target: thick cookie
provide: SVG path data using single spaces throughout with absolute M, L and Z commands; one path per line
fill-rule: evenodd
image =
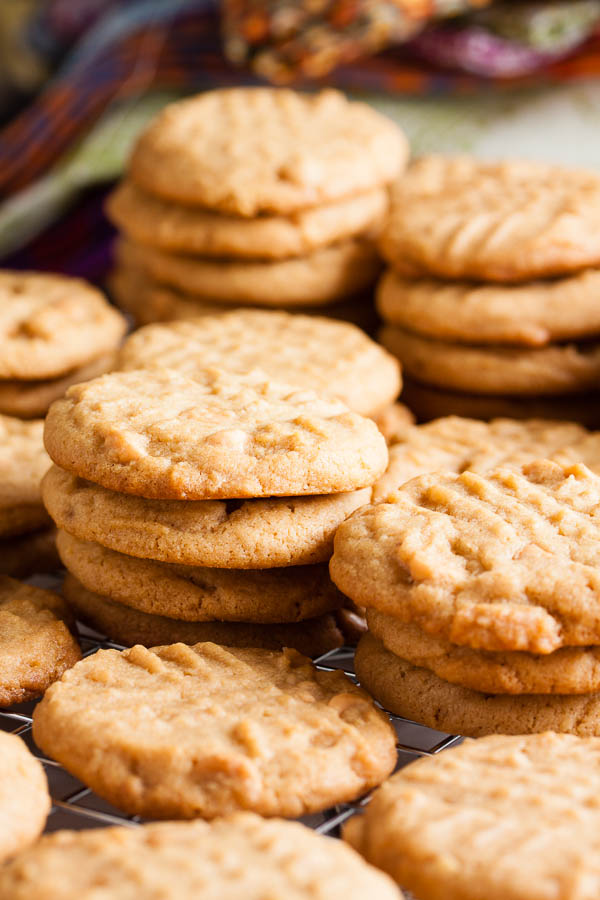
M 546 654 L 564 646 L 600 645 L 600 530 L 597 513 L 600 502 L 600 478 L 583 465 L 562 466 L 542 459 L 519 470 L 497 469 L 484 475 L 468 471 L 459 475 L 441 472 L 413 478 L 384 502 L 362 508 L 341 525 L 336 534 L 330 569 L 335 584 L 358 604 L 377 609 L 455 643 L 485 650 L 517 650 Z
M 41 763 L 33 756 L 19 737 L 0 731 L 0 863 L 2 863 L 35 841 L 43 830 L 50 807 L 50 800 L 45 774 Z
M 329 90 L 314 94 L 262 87 L 227 89 L 207 92 L 169 105 L 139 137 L 130 162 L 130 175 L 134 182 L 149 192 L 184 205 L 197 205 L 233 215 L 251 217 L 261 213 L 288 214 L 376 188 L 393 180 L 405 165 L 409 146 L 397 125 L 365 104 L 348 101 L 341 93 Z
M 6 537 L 18 535 L 35 530 L 49 523 L 48 517 L 41 500 L 40 481 L 51 463 L 43 447 L 43 421 L 24 422 L 16 418 L 0 415 L 0 537 Z
M 60 467 L 112 490 L 158 499 L 207 499 L 328 494 L 353 490 L 371 485 L 386 467 L 388 454 L 384 439 L 373 422 L 352 412 L 342 403 L 272 381 L 259 371 L 238 375 L 214 369 L 196 372 L 193 379 L 170 370 L 153 369 L 112 374 L 69 389 L 65 398 L 55 402 L 48 413 L 44 437 L 49 454 Z
M 181 643 L 149 650 L 138 645 L 126 651 L 101 650 L 78 664 L 50 689 L 34 712 L 33 734 L 37 744 L 96 792 L 128 813 L 159 818 L 211 818 L 244 808 L 268 816 L 280 815 L 294 817 L 359 797 L 390 774 L 396 762 L 395 734 L 384 714 L 342 672 L 318 672 L 308 659 L 291 650 L 280 653 L 253 649 L 228 649 L 209 642 L 190 647 Z
M 216 314 L 237 308 L 235 304 L 230 306 L 224 303 L 214 303 L 206 302 L 157 283 L 137 267 L 118 264 L 109 274 L 107 286 L 110 294 L 117 306 L 134 318 L 136 325 L 145 325 L 182 319 L 191 319 L 206 314 Z
M 124 343 L 117 366 L 124 370 L 163 366 L 193 377 L 195 371 L 211 366 L 241 374 L 258 367 L 273 379 L 338 397 L 352 409 L 364 415 L 373 415 L 389 406 L 402 388 L 398 361 L 355 326 L 319 316 L 312 317 L 278 311 L 239 310 L 214 316 L 204 316 L 196 320 L 149 326 L 136 332 Z
M 571 273 L 600 264 L 600 177 L 598 173 L 527 161 L 490 162 L 468 157 L 429 156 L 418 160 L 394 187 L 390 214 L 380 238 L 380 248 L 383 255 L 399 272 L 412 277 L 430 274 L 443 278 L 507 282 L 519 282 Z

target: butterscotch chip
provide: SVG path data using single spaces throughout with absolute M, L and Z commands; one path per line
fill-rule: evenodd
M 422 337 L 394 326 L 385 326 L 380 333 L 380 340 L 387 349 L 398 357 L 408 375 L 417 380 L 443 389 L 493 395 L 508 394 L 523 396 L 533 396 L 583 392 L 596 389 L 600 381 L 600 343 L 593 341 L 580 344 L 559 344 L 536 348 L 517 348 L 494 345 L 485 346 L 453 344 Z
M 299 824 L 276 820 L 267 821 L 249 813 L 239 813 L 213 823 L 201 822 L 157 823 L 134 828 L 115 827 L 80 831 L 63 831 L 47 836 L 4 868 L 0 874 L 0 892 L 13 900 L 29 900 L 34 894 L 38 900 L 94 900 L 101 892 L 117 900 L 129 900 L 134 896 L 144 897 L 159 896 L 164 900 L 234 900 L 263 900 L 267 897 L 285 897 L 291 900 L 362 900 L 366 895 L 378 900 L 402 900 L 401 895 L 387 876 L 364 863 L 358 855 L 340 841 L 321 836 Z
M 317 316 L 310 317 L 278 311 L 240 310 L 171 324 L 148 326 L 137 331 L 124 343 L 117 367 L 126 370 L 162 366 L 193 376 L 196 371 L 211 366 L 241 374 L 258 367 L 274 379 L 335 396 L 352 409 L 364 415 L 374 414 L 391 404 L 400 391 L 401 381 L 398 362 L 359 329 L 351 324 Z
M 126 324 L 122 316 L 107 303 L 101 293 L 82 280 L 43 273 L 3 271 L 0 275 L 0 378 L 25 380 L 56 378 L 88 362 L 91 357 L 97 357 L 114 349 L 125 331 Z
M 56 530 L 52 528 L 43 528 L 34 532 L 11 538 L 0 539 L 0 574 L 18 578 L 24 578 L 37 573 L 48 573 L 57 570 L 61 565 L 56 546 Z
M 294 623 L 256 624 L 241 622 L 224 622 L 220 621 L 190 622 L 147 613 L 110 600 L 85 588 L 68 572 L 63 585 L 63 593 L 78 619 L 102 634 L 127 647 L 139 644 L 149 647 L 169 643 L 194 644 L 207 641 L 231 647 L 249 647 L 278 650 L 288 647 L 306 655 L 316 657 L 349 641 L 348 626 L 342 616 L 343 610 Z
M 127 812 L 158 818 L 211 818 L 243 808 L 265 815 L 297 816 L 356 798 L 389 775 L 396 761 L 395 736 L 388 720 L 342 672 L 318 672 L 308 659 L 289 649 L 281 653 L 252 649 L 230 649 L 207 642 L 192 646 L 176 644 L 149 650 L 138 645 L 126 651 L 102 650 L 78 664 L 52 686 L 34 712 L 33 729 L 36 743 L 97 793 Z
M 43 421 L 24 422 L 19 419 L 0 415 L 0 537 L 7 537 L 21 534 L 38 529 L 50 521 L 41 501 L 40 480 L 51 464 L 43 445 Z
M 169 251 L 215 257 L 279 259 L 306 255 L 317 249 L 344 239 L 376 230 L 381 224 L 388 207 L 387 191 L 381 188 L 343 198 L 334 202 L 298 212 L 290 216 L 260 216 L 251 219 L 224 215 L 200 208 L 170 203 L 137 187 L 134 182 L 126 180 L 110 195 L 107 206 L 109 217 L 123 232 L 135 242 Z
M 130 557 L 95 543 L 82 541 L 64 532 L 59 532 L 57 538 L 58 552 L 65 566 L 88 589 L 144 612 L 195 622 L 216 620 L 261 623 L 296 622 L 329 612 L 342 606 L 344 598 L 329 579 L 327 566 L 323 564 L 298 567 L 250 570 L 223 569 L 177 565 Z
M 362 238 L 351 238 L 300 257 L 273 261 L 214 259 L 197 256 L 178 255 L 121 239 L 117 249 L 117 257 L 121 265 L 142 269 L 151 279 L 197 297 L 202 301 L 277 307 L 321 306 L 359 293 L 373 284 L 381 268 L 381 263 L 372 241 Z
M 369 502 L 371 495 L 369 488 L 347 493 L 308 497 L 237 501 L 209 501 L 151 500 L 112 492 L 53 466 L 43 481 L 44 502 L 56 524 L 69 533 L 85 541 L 92 541 L 130 556 L 184 565 L 236 569 L 266 569 L 291 566 L 304 566 L 328 561 L 333 551 L 333 537 L 338 526 L 354 510 Z
M 19 737 L 0 731 L 0 861 L 4 862 L 35 841 L 43 829 L 50 807 L 50 801 L 45 774 L 41 764 L 30 752 Z
M 287 215 L 304 208 L 338 200 L 389 183 L 400 173 L 408 155 L 408 144 L 398 126 L 365 104 L 348 101 L 340 92 L 328 90 L 312 95 L 283 89 L 263 88 L 235 88 L 207 92 L 167 106 L 138 139 L 130 164 L 130 176 L 143 190 L 186 205 L 196 205 L 230 214 L 251 217 L 263 212 Z
M 600 309 L 597 299 L 600 288 L 600 269 L 589 269 L 561 279 L 504 285 L 437 281 L 432 279 L 408 280 L 391 269 L 384 274 L 378 285 L 377 304 L 380 314 L 386 321 L 403 329 L 428 337 L 448 342 L 480 344 L 508 344 L 530 346 L 542 346 L 554 342 L 583 338 L 600 333 Z
M 394 187 L 390 215 L 379 240 L 382 255 L 401 273 L 412 277 L 430 274 L 443 278 L 507 282 L 516 282 L 571 273 L 600 264 L 600 178 L 597 173 L 581 169 L 569 169 L 543 163 L 515 160 L 496 163 L 465 157 L 428 156 L 418 160 Z
M 193 379 L 170 370 L 155 369 L 112 374 L 70 388 L 65 397 L 52 405 L 46 420 L 45 441 L 50 456 L 62 468 L 112 490 L 158 499 L 204 499 L 282 496 L 338 493 L 369 486 L 383 471 L 387 462 L 386 442 L 373 422 L 352 412 L 341 402 L 319 397 L 316 393 L 277 383 L 258 371 L 241 375 L 210 369 L 196 372 Z
M 542 460 L 517 470 L 499 469 L 483 474 L 466 471 L 459 475 L 441 472 L 421 476 L 406 483 L 384 502 L 360 509 L 337 530 L 330 569 L 333 580 L 355 602 L 415 624 L 456 644 L 493 651 L 516 650 L 546 654 L 564 646 L 600 645 L 600 589 L 598 511 L 600 500 L 600 478 L 581 464 L 566 466 Z
M 394 403 L 384 409 L 373 417 L 379 429 L 384 436 L 389 446 L 405 439 L 406 435 L 411 432 L 411 427 L 415 422 L 415 417 L 409 408 L 402 403 Z
M 597 864 L 599 807 L 597 777 L 600 742 L 597 738 L 581 738 L 570 735 L 548 733 L 525 737 L 495 736 L 476 741 L 468 740 L 432 758 L 423 758 L 398 771 L 373 797 L 362 816 L 353 818 L 345 827 L 344 838 L 370 862 L 383 869 L 423 900 L 503 897 L 507 900 L 549 900 L 553 897 L 591 899 L 600 890 L 600 872 Z

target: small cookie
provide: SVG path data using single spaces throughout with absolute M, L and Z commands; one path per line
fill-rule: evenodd
M 40 481 L 51 463 L 43 447 L 43 421 L 24 422 L 16 418 L 0 415 L 0 537 L 14 536 L 38 529 L 50 522 L 41 500 Z
M 148 613 L 195 622 L 216 620 L 261 623 L 296 622 L 329 612 L 342 606 L 344 598 L 329 579 L 327 565 L 319 565 L 253 570 L 220 569 L 177 565 L 130 557 L 91 542 L 82 541 L 60 530 L 57 537 L 57 548 L 64 565 L 87 588 L 111 599 Z
M 422 337 L 394 326 L 384 326 L 379 335 L 382 344 L 400 360 L 407 374 L 418 381 L 444 389 L 490 395 L 509 394 L 523 396 L 534 396 L 584 392 L 596 389 L 600 383 L 600 342 L 594 341 L 578 344 L 572 343 L 536 348 L 512 348 L 496 345 L 484 346 L 451 344 Z
M 33 699 L 42 694 L 50 684 L 60 677 L 64 671 L 80 659 L 81 652 L 65 621 L 70 619 L 68 608 L 62 599 L 54 593 L 19 582 L 5 576 L 0 576 L 0 706 L 8 706 Z
M 291 624 L 255 624 L 240 622 L 188 622 L 142 612 L 89 591 L 68 572 L 63 585 L 63 595 L 80 621 L 127 648 L 137 643 L 149 647 L 170 643 L 194 644 L 207 641 L 231 647 L 251 647 L 272 650 L 281 650 L 288 647 L 306 655 L 316 657 L 349 642 L 345 620 L 337 621 L 338 611 Z
M 54 466 L 43 480 L 44 502 L 56 524 L 70 534 L 85 541 L 92 541 L 130 556 L 190 566 L 236 569 L 266 569 L 328 562 L 333 551 L 333 537 L 338 526 L 356 509 L 370 501 L 370 488 L 348 493 L 307 497 L 238 501 L 205 501 L 151 500 L 113 492 L 77 477 Z
M 12 538 L 0 539 L 0 575 L 6 575 L 16 578 L 24 578 L 37 573 L 48 573 L 53 572 L 61 567 L 60 561 L 56 547 L 56 530 L 52 528 L 45 528 L 34 532 Z
M 402 900 L 401 894 L 387 876 L 366 864 L 358 855 L 342 842 L 322 836 L 299 824 L 276 820 L 267 821 L 249 813 L 239 813 L 213 823 L 199 821 L 148 824 L 135 828 L 117 827 L 58 832 L 47 836 L 4 868 L 0 874 L 0 894 L 8 900 L 74 900 L 98 900 L 102 893 L 113 900 L 159 897 L 163 900 L 259 900 L 284 897 L 295 900 L 360 900 L 367 896 L 377 900 Z
M 45 773 L 41 763 L 33 756 L 19 737 L 0 731 L 0 864 L 34 842 L 43 830 L 51 806 Z
M 417 667 L 427 669 L 445 681 L 476 691 L 494 694 L 587 694 L 600 691 L 600 647 L 573 648 L 565 647 L 545 655 L 536 655 L 518 651 L 493 652 L 458 646 L 444 639 L 427 633 L 414 624 L 402 622 L 372 608 L 367 614 L 368 629 L 390 652 Z
M 163 366 L 193 377 L 196 370 L 211 366 L 241 374 L 257 367 L 274 379 L 335 396 L 356 412 L 369 416 L 389 406 L 402 388 L 398 361 L 353 325 L 318 316 L 312 317 L 278 311 L 254 310 L 239 310 L 189 321 L 149 326 L 136 331 L 125 343 L 119 357 L 118 368 L 125 370 Z
M 211 818 L 245 808 L 263 815 L 296 817 L 357 798 L 388 776 L 396 763 L 395 734 L 386 716 L 342 672 L 318 672 L 307 658 L 290 649 L 280 653 L 254 649 L 229 649 L 208 642 L 190 647 L 181 643 L 149 650 L 138 645 L 126 651 L 101 650 L 79 663 L 48 691 L 34 712 L 33 729 L 35 743 L 101 796 L 127 812 L 155 818 Z
M 148 192 L 185 205 L 196 205 L 228 214 L 249 217 L 265 212 L 285 215 L 377 188 L 394 180 L 404 167 L 408 154 L 408 143 L 396 124 L 367 105 L 347 100 L 341 92 L 327 90 L 312 95 L 279 88 L 237 88 L 209 91 L 167 106 L 142 134 L 134 148 L 129 169 L 132 180 Z
M 139 268 L 156 281 L 198 298 L 202 302 L 219 302 L 242 305 L 256 305 L 280 307 L 321 306 L 358 294 L 374 283 L 381 269 L 380 259 L 371 241 L 360 238 L 353 238 L 314 251 L 306 256 L 274 261 L 250 260 L 224 260 L 174 254 L 121 239 L 117 248 L 117 258 L 120 264 L 128 267 Z
M 353 818 L 344 828 L 344 838 L 373 864 L 387 872 L 422 900 L 497 900 L 559 900 L 591 900 L 600 893 L 600 871 L 598 867 L 600 810 L 598 803 L 600 740 L 550 733 L 524 737 L 495 736 L 476 741 L 468 740 L 432 757 L 423 758 L 403 768 L 373 795 L 363 815 Z
M 543 163 L 517 160 L 491 162 L 469 157 L 428 156 L 416 161 L 393 189 L 390 215 L 380 237 L 382 255 L 401 273 L 412 277 L 430 274 L 442 278 L 507 282 L 518 282 L 567 274 L 600 264 L 600 175 L 583 169 L 569 169 Z
M 589 269 L 561 279 L 511 285 L 405 279 L 390 268 L 382 277 L 377 288 L 377 306 L 382 318 L 391 324 L 423 336 L 448 342 L 480 344 L 506 344 L 530 346 L 543 346 L 553 342 L 583 338 L 600 333 L 600 306 L 597 301 L 600 290 L 600 269 Z
M 122 316 L 109 305 L 101 293 L 82 280 L 44 273 L 0 271 L 0 378 L 31 380 L 56 378 L 114 349 L 125 332 L 126 323 Z
M 221 215 L 202 208 L 170 203 L 140 189 L 131 181 L 126 180 L 109 196 L 107 204 L 108 216 L 121 231 L 137 243 L 169 251 L 211 257 L 229 257 L 237 259 L 280 259 L 307 255 L 320 248 L 365 233 L 374 234 L 379 228 L 387 211 L 388 199 L 386 189 L 380 188 L 343 198 L 335 202 L 300 211 L 292 216 L 263 216 L 248 218 Z
M 405 436 L 411 431 L 411 427 L 415 422 L 415 417 L 409 408 L 402 403 L 394 403 L 387 407 L 381 412 L 373 416 L 375 422 L 385 438 L 388 445 L 392 445 L 399 441 L 404 440 Z
M 55 402 L 47 415 L 44 438 L 50 456 L 60 467 L 112 490 L 155 499 L 220 499 L 338 493 L 369 486 L 384 471 L 388 456 L 385 441 L 374 423 L 348 410 L 343 403 L 273 381 L 259 371 L 238 375 L 214 369 L 196 372 L 193 379 L 168 369 L 152 369 L 111 374 L 70 388 L 65 398 Z
M 516 650 L 546 654 L 564 646 L 600 645 L 600 532 L 597 515 L 600 500 L 600 478 L 581 464 L 564 466 L 542 459 L 519 470 L 497 469 L 482 475 L 467 471 L 459 475 L 441 472 L 415 477 L 384 502 L 361 508 L 337 529 L 330 569 L 333 581 L 355 602 L 415 624 L 456 644 L 493 651 Z

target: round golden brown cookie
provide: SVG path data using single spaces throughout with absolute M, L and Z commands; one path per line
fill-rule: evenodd
M 399 441 L 404 440 L 406 435 L 411 432 L 411 427 L 415 422 L 415 417 L 409 408 L 402 403 L 394 403 L 372 417 L 384 436 L 388 445 L 392 445 Z
M 405 279 L 390 268 L 378 284 L 377 307 L 382 317 L 391 324 L 423 336 L 449 342 L 483 344 L 507 344 L 531 346 L 542 346 L 552 342 L 583 338 L 600 333 L 600 309 L 597 299 L 600 288 L 600 269 L 588 269 L 565 278 L 511 285 Z
M 0 864 L 4 862 L 34 842 L 43 830 L 50 807 L 50 800 L 45 773 L 41 763 L 33 756 L 19 737 L 0 731 Z
M 59 595 L 14 580 L 5 576 L 0 576 L 0 707 L 33 699 L 39 695 L 81 657 L 80 649 L 67 624 L 73 624 L 68 608 Z
M 394 326 L 384 326 L 379 335 L 382 344 L 401 361 L 403 369 L 414 379 L 439 388 L 489 395 L 508 395 L 534 396 L 584 392 L 596 389 L 600 383 L 600 342 L 594 341 L 578 344 L 559 344 L 538 348 L 516 348 L 497 345 L 469 345 L 453 344 L 422 337 Z
M 273 261 L 253 260 L 225 260 L 173 254 L 121 239 L 117 249 L 117 258 L 122 266 L 141 268 L 150 278 L 204 301 L 244 305 L 258 305 L 275 307 L 322 306 L 359 293 L 373 284 L 381 268 L 381 263 L 372 241 L 361 238 L 353 238 L 314 251 L 306 256 Z
M 307 316 L 277 311 L 255 310 L 239 310 L 214 316 L 205 315 L 198 319 L 148 326 L 137 331 L 125 342 L 117 366 L 124 370 L 163 366 L 193 377 L 197 369 L 212 366 L 241 374 L 257 367 L 274 379 L 337 397 L 352 409 L 364 415 L 372 415 L 389 406 L 402 388 L 398 361 L 354 325 L 318 316 Z
M 52 528 L 44 528 L 34 532 L 11 538 L 0 539 L 0 574 L 18 578 L 24 578 L 37 573 L 50 573 L 60 568 L 61 564 L 56 547 L 56 530 Z
M 414 478 L 381 503 L 361 508 L 340 526 L 336 534 L 330 569 L 333 582 L 357 603 L 413 623 L 456 644 L 494 651 L 515 650 L 546 654 L 564 646 L 600 645 L 600 529 L 596 512 L 600 501 L 600 478 L 581 464 L 566 466 L 543 460 L 525 466 L 522 470 L 498 469 L 482 474 L 467 471 L 460 474 L 438 472 Z
M 107 208 L 109 217 L 118 228 L 135 242 L 169 251 L 212 257 L 279 259 L 306 255 L 317 249 L 348 238 L 367 233 L 374 234 L 379 228 L 387 211 L 388 199 L 386 189 L 380 188 L 342 198 L 335 202 L 299 211 L 291 216 L 260 216 L 253 218 L 226 216 L 203 208 L 173 204 L 138 188 L 133 181 L 123 181 L 108 199 Z
M 49 454 L 60 467 L 113 490 L 154 499 L 219 499 L 339 493 L 370 486 L 385 469 L 388 456 L 385 441 L 373 422 L 356 414 L 339 401 L 320 397 L 314 392 L 275 382 L 258 370 L 243 375 L 211 369 L 196 372 L 193 379 L 168 369 L 154 369 L 115 373 L 70 388 L 65 398 L 54 402 L 47 416 L 44 437 Z
M 327 566 L 323 564 L 298 567 L 251 570 L 222 569 L 177 565 L 127 556 L 94 543 L 82 541 L 60 530 L 57 537 L 58 552 L 65 566 L 88 589 L 142 611 L 193 622 L 218 620 L 263 623 L 296 622 L 329 612 L 342 606 L 344 598 L 329 579 Z
M 18 535 L 35 530 L 49 523 L 48 516 L 43 506 L 41 498 L 40 481 L 51 463 L 43 447 L 43 421 L 24 422 L 16 418 L 0 415 L 0 537 L 6 537 Z
M 493 734 L 526 734 L 550 731 L 576 734 L 581 736 L 600 735 L 600 693 L 580 694 L 492 694 L 473 690 L 445 681 L 428 669 L 415 666 L 387 650 L 381 641 L 368 633 L 360 639 L 355 656 L 355 667 L 359 682 L 387 711 L 438 731 L 475 737 Z
M 516 651 L 498 652 L 473 649 L 453 644 L 443 638 L 428 634 L 416 625 L 406 623 L 373 609 L 367 612 L 368 629 L 390 652 L 417 667 L 428 669 L 441 679 L 475 691 L 496 694 L 587 694 L 600 691 L 600 647 L 573 648 L 565 647 L 543 656 Z
M 46 508 L 58 526 L 78 538 L 93 542 L 131 556 L 185 565 L 234 569 L 265 569 L 328 562 L 333 551 L 333 537 L 338 526 L 356 509 L 370 501 L 371 488 L 348 493 L 308 497 L 237 501 L 203 501 L 151 500 L 112 492 L 53 466 L 43 481 L 43 492 Z
M 600 759 L 600 740 L 548 733 L 526 737 L 495 736 L 476 741 L 468 740 L 433 757 L 423 758 L 401 769 L 373 795 L 362 816 L 351 819 L 344 829 L 344 838 L 370 862 L 391 875 L 422 900 L 478 900 L 483 897 L 510 900 L 591 899 L 600 892 L 599 847 L 598 763 Z
M 383 255 L 399 272 L 412 277 L 430 274 L 443 278 L 507 282 L 517 282 L 571 273 L 600 264 L 600 177 L 597 173 L 581 169 L 569 169 L 543 163 L 517 160 L 491 162 L 469 157 L 428 156 L 418 160 L 394 186 L 390 215 L 380 237 L 380 248 Z
M 300 824 L 276 820 L 267 821 L 249 813 L 238 813 L 213 823 L 199 821 L 148 824 L 135 828 L 116 827 L 78 831 L 62 831 L 45 837 L 32 849 L 23 853 L 3 869 L 0 875 L 0 893 L 14 900 L 73 900 L 94 900 L 102 893 L 114 900 L 130 900 L 134 897 L 160 896 L 161 900 L 237 900 L 264 900 L 268 897 L 284 897 L 290 900 L 363 900 L 367 895 L 375 900 L 403 900 L 389 877 L 369 866 L 343 842 L 321 836 Z
M 48 379 L 58 377 L 114 349 L 125 332 L 126 324 L 122 316 L 108 304 L 101 293 L 82 280 L 44 273 L 1 271 L 0 279 L 0 379 Z
M 124 646 L 139 644 L 149 647 L 170 643 L 195 644 L 204 640 L 231 647 L 252 647 L 278 651 L 288 646 L 308 656 L 316 657 L 349 641 L 344 620 L 337 622 L 336 614 L 327 614 L 297 623 L 261 624 L 213 621 L 203 622 L 189 622 L 142 612 L 89 591 L 68 573 L 63 584 L 63 594 L 79 621 Z
M 312 94 L 263 87 L 226 89 L 208 92 L 169 105 L 139 137 L 130 162 L 131 179 L 150 193 L 188 205 L 196 205 L 230 214 L 251 217 L 264 212 L 284 215 L 373 189 L 392 181 L 404 167 L 408 154 L 408 143 L 396 124 L 365 104 L 349 101 L 340 92 L 328 90 Z
M 33 732 L 36 744 L 101 796 L 127 812 L 155 818 L 211 818 L 244 808 L 268 816 L 298 816 L 357 798 L 388 776 L 396 762 L 395 735 L 386 716 L 342 672 L 319 672 L 310 661 L 293 650 L 277 652 L 254 649 L 234 649 L 203 642 L 190 647 L 181 643 L 149 650 L 138 645 L 126 651 L 102 650 L 79 663 L 52 686 L 34 712 Z

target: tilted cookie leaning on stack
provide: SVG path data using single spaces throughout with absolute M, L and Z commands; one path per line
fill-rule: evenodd
M 571 418 L 579 414 L 587 424 L 597 424 L 595 395 L 582 399 L 600 387 L 600 315 L 597 300 L 600 278 L 600 177 L 596 173 L 525 161 L 485 162 L 466 157 L 448 158 L 434 156 L 419 159 L 393 189 L 390 215 L 379 239 L 381 253 L 391 266 L 378 286 L 378 310 L 387 323 L 380 334 L 383 344 L 399 357 L 410 380 L 404 398 L 421 419 L 451 413 L 467 415 Z
M 387 187 L 403 169 L 409 152 L 406 140 L 397 125 L 365 104 L 348 101 L 342 94 L 329 90 L 314 95 L 274 88 L 236 88 L 212 91 L 169 105 L 143 133 L 134 148 L 127 178 L 109 199 L 108 214 L 124 234 L 118 249 L 119 264 L 113 285 L 118 303 L 144 323 L 156 318 L 178 317 L 181 305 L 199 304 L 201 313 L 206 304 L 275 306 L 282 308 L 320 307 L 360 293 L 372 284 L 381 266 L 372 241 L 388 208 Z
M 57 541 L 62 560 L 84 589 L 70 581 L 66 591 L 79 616 L 104 629 L 110 621 L 110 605 L 121 604 L 109 634 L 126 644 L 151 634 L 149 642 L 216 639 L 233 646 L 295 647 L 314 655 L 343 641 L 332 615 L 345 600 L 329 579 L 327 567 L 336 526 L 370 497 L 370 486 L 387 466 L 387 445 L 374 424 L 333 399 L 273 381 L 259 371 L 243 374 L 196 367 L 193 377 L 159 367 L 112 374 L 70 389 L 66 397 L 52 406 L 46 421 L 45 442 L 55 465 L 42 485 L 46 504 L 62 530 Z M 179 622 L 186 624 L 179 636 L 175 628 Z M 89 591 L 99 595 L 89 604 Z

